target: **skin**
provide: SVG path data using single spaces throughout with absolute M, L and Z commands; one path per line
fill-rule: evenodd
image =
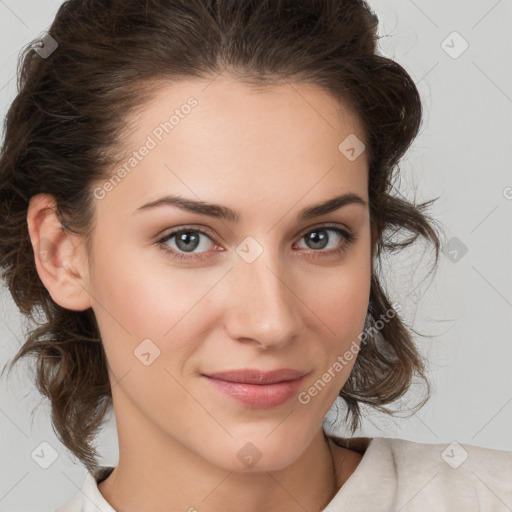
M 368 203 L 368 164 L 366 152 L 351 162 L 337 148 L 350 133 L 365 140 L 359 121 L 346 107 L 322 89 L 302 83 L 273 85 L 257 91 L 224 74 L 213 80 L 195 80 L 165 85 L 131 120 L 133 128 L 125 143 L 128 154 L 140 147 L 154 128 L 192 95 L 199 103 L 106 197 L 96 200 L 92 256 L 85 252 L 83 240 L 60 229 L 51 196 L 41 195 L 32 198 L 27 219 L 34 249 L 44 237 L 51 241 L 52 252 L 43 259 L 35 250 L 37 270 L 55 302 L 69 309 L 81 310 L 92 307 L 97 318 L 108 362 L 119 441 L 119 462 L 111 476 L 99 485 L 100 492 L 116 510 L 184 511 L 193 510 L 259 512 L 263 510 L 297 511 L 322 509 L 332 498 L 360 463 L 361 454 L 331 444 L 338 477 L 333 475 L 331 454 L 321 424 L 353 368 L 355 358 L 343 367 L 306 406 L 294 397 L 281 406 L 265 409 L 248 408 L 212 388 L 200 373 L 243 368 L 266 370 L 292 368 L 308 371 L 301 392 L 312 386 L 354 342 L 362 331 L 369 301 L 371 270 L 371 239 Z M 138 207 L 167 193 L 212 202 L 237 210 L 242 218 L 239 224 L 166 206 L 135 213 Z M 158 245 L 157 239 L 181 226 L 210 228 L 215 238 L 202 235 L 193 253 L 204 259 L 178 260 L 165 253 L 161 245 L 187 256 L 174 239 Z M 298 211 L 349 191 L 361 197 L 367 205 L 350 204 L 328 214 L 303 222 L 296 221 Z M 333 250 L 346 244 L 343 236 L 327 230 L 328 244 L 319 250 L 305 235 L 327 224 L 347 229 L 358 237 L 343 252 L 333 255 Z M 148 337 L 161 352 L 148 367 L 134 356 L 134 350 Z M 250 264 L 235 249 L 250 235 L 264 251 Z M 262 457 L 251 468 L 244 465 L 236 454 L 250 441 Z

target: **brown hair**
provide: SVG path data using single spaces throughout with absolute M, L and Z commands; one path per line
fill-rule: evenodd
M 0 264 L 3 276 L 20 311 L 36 323 L 9 367 L 28 354 L 37 357 L 36 386 L 51 402 L 53 426 L 60 440 L 91 470 L 98 466 L 93 441 L 113 402 L 105 355 L 93 310 L 71 311 L 56 305 L 37 274 L 26 218 L 29 199 L 37 193 L 49 193 L 55 198 L 64 228 L 89 238 L 94 224 L 93 185 L 107 176 L 121 154 L 127 116 L 144 105 L 159 85 L 182 79 L 213 77 L 226 69 L 239 80 L 261 87 L 279 80 L 315 84 L 346 103 L 357 114 L 364 128 L 369 165 L 369 193 L 373 256 L 380 261 L 381 253 L 405 248 L 421 236 L 435 247 L 435 267 L 438 261 L 440 242 L 432 220 L 424 211 L 434 200 L 418 205 L 397 196 L 392 190 L 398 163 L 419 131 L 423 111 L 417 87 L 402 66 L 377 52 L 377 18 L 364 0 L 68 0 L 62 4 L 48 33 L 59 45 L 51 54 L 42 56 L 28 45 L 21 54 L 17 96 L 10 107 L 5 122 L 4 142 L 0 159 Z M 391 414 L 385 406 L 404 395 L 416 374 L 426 383 L 425 362 L 413 341 L 411 330 L 396 313 L 363 342 L 351 375 L 339 394 L 348 406 L 346 419 L 354 433 L 361 421 L 360 403 Z M 372 328 L 388 312 L 393 310 L 374 268 L 366 326 Z M 412 235 L 401 241 L 390 239 L 403 229 Z

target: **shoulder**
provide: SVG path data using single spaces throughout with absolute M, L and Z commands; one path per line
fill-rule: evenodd
M 484 472 L 493 477 L 509 477 L 512 486 L 512 452 L 501 450 L 486 448 L 458 442 L 432 444 L 409 441 L 403 439 L 377 438 L 379 443 L 388 450 L 397 464 L 397 469 L 404 471 L 411 469 L 432 469 L 447 477 L 459 478 L 463 476 L 476 475 Z
M 58 508 L 54 512 L 82 512 L 82 496 L 81 492 L 77 492 L 71 498 Z
M 404 499 L 416 500 L 438 506 L 440 504 L 474 507 L 479 506 L 478 510 L 510 510 L 512 506 L 512 452 L 481 447 L 457 442 L 432 444 L 414 442 L 400 439 L 382 439 L 382 443 L 387 447 L 396 466 L 397 480 L 402 486 Z
M 74 496 L 56 509 L 55 512 L 81 512 L 82 508 L 82 500 L 80 494 L 76 493 Z
M 115 467 L 106 467 L 100 467 L 87 473 L 83 482 L 81 489 L 62 505 L 54 511 L 57 512 L 87 512 L 90 510 L 96 512 L 116 512 L 106 501 L 99 491 L 97 484 L 110 475 Z
M 358 468 L 354 474 L 355 480 L 364 476 L 364 480 L 375 483 L 375 487 L 367 490 L 378 494 L 380 482 L 386 482 L 387 491 L 392 487 L 393 503 L 405 512 L 412 511 L 432 510 L 441 507 L 452 510 L 465 505 L 468 511 L 477 510 L 495 511 L 512 510 L 512 452 L 480 447 L 457 442 L 433 444 L 416 442 L 400 439 L 376 437 L 377 438 L 332 438 L 336 442 L 341 442 L 341 446 L 358 451 L 363 450 L 364 455 Z

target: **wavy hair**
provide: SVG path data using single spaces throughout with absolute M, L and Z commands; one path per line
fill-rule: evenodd
M 18 90 L 5 118 L 0 163 L 0 265 L 3 277 L 21 313 L 36 324 L 8 367 L 27 356 L 35 356 L 35 383 L 41 394 L 50 400 L 52 425 L 60 441 L 90 470 L 99 467 L 93 441 L 113 403 L 107 362 L 93 310 L 71 311 L 56 305 L 37 274 L 26 218 L 30 197 L 42 192 L 54 196 L 63 227 L 88 239 L 94 228 L 93 184 L 105 178 L 122 153 L 127 116 L 143 106 L 162 85 L 184 79 L 214 77 L 225 70 L 244 82 L 260 88 L 281 81 L 315 84 L 349 106 L 362 123 L 369 160 L 369 197 L 373 259 L 376 263 L 384 253 L 404 249 L 421 236 L 434 247 L 437 267 L 440 244 L 434 221 L 425 211 L 435 199 L 418 205 L 392 193 L 399 162 L 418 133 L 422 118 L 422 101 L 413 80 L 400 64 L 378 53 L 377 17 L 364 0 L 68 0 L 62 4 L 48 32 L 59 47 L 45 54 L 29 43 L 19 55 Z M 417 375 L 427 383 L 426 364 L 413 340 L 413 331 L 397 313 L 378 329 L 371 329 L 392 307 L 374 266 L 366 325 L 372 332 L 362 344 L 352 372 L 339 395 L 347 404 L 346 420 L 354 434 L 361 422 L 360 403 L 391 414 L 386 406 L 404 395 Z M 391 236 L 406 230 L 411 236 L 395 242 Z

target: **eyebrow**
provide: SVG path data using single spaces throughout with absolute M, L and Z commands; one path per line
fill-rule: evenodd
M 198 200 L 194 200 L 172 195 L 167 195 L 138 207 L 134 214 L 164 206 L 172 206 L 177 207 L 183 210 L 222 219 L 236 223 L 240 222 L 241 216 L 238 212 L 228 207 L 212 203 L 209 203 Z M 297 221 L 303 221 L 327 214 L 348 205 L 354 204 L 366 207 L 368 203 L 355 193 L 345 193 L 315 205 L 307 207 L 300 211 L 297 217 Z

